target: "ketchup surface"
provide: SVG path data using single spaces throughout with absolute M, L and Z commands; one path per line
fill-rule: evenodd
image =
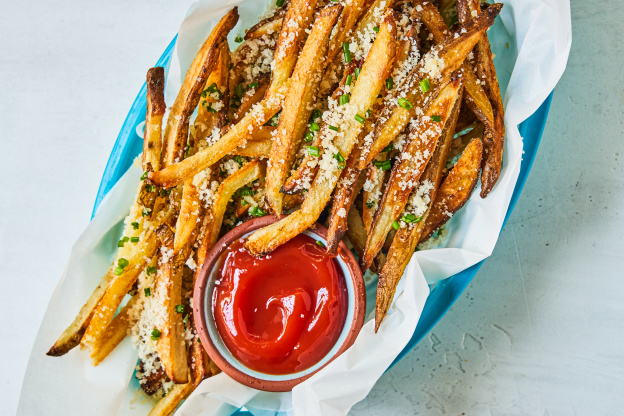
M 344 275 L 334 259 L 325 254 L 325 249 L 317 245 L 314 239 L 302 233 L 263 258 L 254 258 L 243 247 L 244 240 L 236 240 L 224 251 L 219 261 L 220 278 L 216 282 L 212 300 L 212 311 L 215 323 L 224 343 L 235 358 L 252 370 L 273 375 L 289 374 L 305 370 L 318 362 L 332 349 L 344 327 L 347 311 L 347 293 Z

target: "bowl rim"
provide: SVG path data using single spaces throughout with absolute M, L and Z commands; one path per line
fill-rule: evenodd
M 345 327 L 342 332 L 348 327 L 348 332 L 339 349 L 323 365 L 311 372 L 298 377 L 282 380 L 268 380 L 255 377 L 240 370 L 221 354 L 213 341 L 208 329 L 207 316 L 212 315 L 210 310 L 206 311 L 205 302 L 206 291 L 210 288 L 211 273 L 222 253 L 232 242 L 258 229 L 274 223 L 285 216 L 278 218 L 268 215 L 247 221 L 231 230 L 218 241 L 207 255 L 198 274 L 193 293 L 193 318 L 202 346 L 209 356 L 222 371 L 240 383 L 259 390 L 275 392 L 290 391 L 297 385 L 309 378 L 325 367 L 350 347 L 354 342 L 364 323 L 366 308 L 366 292 L 363 277 L 357 261 L 350 249 L 341 241 L 338 248 L 338 255 L 344 263 L 349 272 L 349 276 L 345 275 L 345 279 L 351 278 L 354 294 L 353 316 L 350 322 L 345 321 Z M 318 236 L 327 241 L 327 229 L 316 222 L 306 230 Z M 249 369 L 258 375 L 262 373 Z M 336 348 L 332 348 L 329 354 Z

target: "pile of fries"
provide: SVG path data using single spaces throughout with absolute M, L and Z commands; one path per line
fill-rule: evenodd
M 334 255 L 343 238 L 356 250 L 362 270 L 371 269 L 379 274 L 375 323 L 376 331 L 389 309 L 397 284 L 418 244 L 430 239 L 470 197 L 480 178 L 483 199 L 493 189 L 501 170 L 504 130 L 502 101 L 486 31 L 502 9 L 500 4 L 480 4 L 478 0 L 403 1 L 399 0 L 280 0 L 272 14 L 235 39 L 240 45 L 231 53 L 226 37 L 239 20 L 236 6 L 219 21 L 195 57 L 172 107 L 167 109 L 164 100 L 164 68 L 151 68 L 147 74 L 147 99 L 141 185 L 124 227 L 113 264 L 72 323 L 47 354 L 58 357 L 80 344 L 98 365 L 129 334 L 140 355 L 136 374 L 145 393 L 159 397 L 150 415 L 170 415 L 203 379 L 220 372 L 199 344 L 192 317 L 192 289 L 205 258 L 220 236 L 247 219 L 271 214 L 282 219 L 252 234 L 244 245 L 252 255 L 263 256 L 319 221 L 328 226 L 327 252 Z

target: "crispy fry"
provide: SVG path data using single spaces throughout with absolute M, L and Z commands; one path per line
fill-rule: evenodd
M 501 171 L 505 129 L 504 122 L 504 108 L 489 41 L 486 33 L 479 41 L 475 47 L 477 66 L 477 75 L 485 82 L 487 94 L 491 103 L 493 111 L 493 126 L 489 125 L 483 137 L 483 145 L 484 157 L 482 162 L 481 187 L 481 197 L 485 198 L 493 188 L 497 181 Z M 459 20 L 463 25 L 467 25 L 476 20 L 482 15 L 489 12 L 494 6 L 503 7 L 498 3 L 491 5 L 482 11 L 479 2 L 474 0 L 459 0 L 457 4 Z M 478 17 L 472 17 L 474 12 Z
M 254 105 L 261 101 L 265 94 L 270 84 L 270 79 L 267 75 L 259 78 L 255 81 L 258 85 L 255 87 L 249 89 L 247 93 L 244 93 L 243 97 L 238 97 L 242 99 L 240 107 L 238 108 L 233 116 L 233 121 L 236 122 L 240 121 L 251 108 Z M 251 91 L 251 94 L 248 92 Z
M 243 156 L 253 158 L 269 158 L 270 153 L 273 143 L 273 133 L 277 127 L 271 126 L 262 126 L 254 131 L 245 144 L 238 147 L 231 152 L 234 155 Z
M 419 187 L 424 187 L 423 192 L 428 194 L 429 201 L 422 221 L 399 228 L 393 240 L 384 264 L 379 276 L 376 299 L 375 331 L 377 331 L 391 304 L 398 282 L 409 262 L 423 231 L 431 205 L 435 199 L 455 129 L 454 125 L 458 115 L 461 100 L 457 99 L 452 113 L 449 117 L 449 123 L 424 172 Z M 418 193 L 418 188 L 413 192 Z
M 229 47 L 227 41 L 223 41 L 219 47 L 219 57 L 209 76 L 201 93 L 197 114 L 190 136 L 189 150 L 187 155 L 192 155 L 205 145 L 206 138 L 212 134 L 214 129 L 219 130 L 225 126 L 229 107 L 229 74 L 230 56 Z
M 219 188 L 212 208 L 213 214 L 213 218 L 211 226 L 213 230 L 208 234 L 210 237 L 209 246 L 212 247 L 217 241 L 223 218 L 228 202 L 238 189 L 255 180 L 265 175 L 266 167 L 262 161 L 258 160 L 254 160 L 244 166 L 222 182 Z
M 112 320 L 114 315 L 125 296 L 136 280 L 139 274 L 145 267 L 148 262 L 154 255 L 160 246 L 154 233 L 146 233 L 143 240 L 138 243 L 140 245 L 133 256 L 127 260 L 128 264 L 121 270 L 119 275 L 114 274 L 115 264 L 110 272 L 113 275 L 106 289 L 97 306 L 92 313 L 92 316 L 81 342 L 82 346 L 83 345 L 93 352 L 93 345 L 97 342 L 98 338 L 102 336 Z
M 182 401 L 188 397 L 195 387 L 192 382 L 184 384 L 175 384 L 169 392 L 161 399 L 157 403 L 149 413 L 148 416 L 168 416 L 172 415 Z
M 433 233 L 449 220 L 454 213 L 461 209 L 470 197 L 478 181 L 480 167 L 482 156 L 482 144 L 480 138 L 476 138 L 471 140 L 460 158 L 441 185 L 436 195 L 435 200 L 427 217 L 420 242 L 427 240 Z
M 487 126 L 492 127 L 494 123 L 494 117 L 492 107 L 485 91 L 477 81 L 473 66 L 470 62 L 466 61 L 462 64 L 464 80 L 464 100 L 477 117 Z M 441 43 L 448 39 L 451 34 L 437 8 L 431 3 L 424 0 L 420 0 L 421 12 L 415 12 L 421 15 L 423 21 L 432 35 L 436 43 Z
M 219 47 L 238 20 L 238 8 L 234 7 L 221 19 L 201 48 L 188 71 L 168 117 L 163 140 L 163 146 L 162 165 L 165 167 L 182 160 L 188 137 L 189 120 L 199 102 L 201 93 L 206 81 L 220 54 Z
M 162 121 L 166 106 L 164 99 L 164 86 L 165 82 L 164 75 L 164 68 L 160 67 L 148 69 L 146 82 L 147 88 L 146 98 L 147 104 L 142 162 L 143 171 L 152 171 L 160 169 L 160 164 L 162 140 Z
M 272 15 L 262 20 L 247 30 L 247 31 L 244 37 L 245 40 L 261 38 L 261 37 L 275 33 L 280 31 L 283 21 L 283 19 L 286 13 L 288 5 L 288 1 L 285 1 L 283 5 L 275 10 Z
M 365 185 L 363 192 L 363 211 L 362 218 L 367 234 L 370 232 L 375 212 L 377 211 L 382 193 L 382 188 L 385 182 L 386 172 L 381 167 L 377 167 L 372 163 L 370 163 L 366 171 L 366 178 Z M 382 162 L 386 160 L 385 153 L 382 157 L 376 157 L 377 162 Z
M 127 335 L 130 327 L 134 323 L 129 315 L 129 311 L 132 309 L 139 298 L 141 294 L 135 294 L 114 318 L 106 329 L 104 335 L 96 340 L 93 345 L 93 351 L 91 355 L 92 363 L 95 367 L 108 356 Z
M 452 128 L 451 138 L 454 132 L 456 118 L 451 118 L 458 98 L 461 94 L 462 80 L 458 77 L 442 87 L 438 95 L 410 133 L 409 139 L 392 171 L 368 236 L 366 247 L 360 260 L 362 270 L 368 269 L 376 255 L 381 249 L 388 233 L 403 212 L 413 188 L 417 185 L 423 172 L 433 154 L 437 144 L 446 135 L 448 130 Z M 433 121 L 431 117 L 436 115 L 441 118 L 439 122 Z
M 436 90 L 438 85 L 460 68 L 466 57 L 494 20 L 500 11 L 500 4 L 495 4 L 487 9 L 487 13 L 483 13 L 465 27 L 465 32 L 457 32 L 457 39 L 453 36 L 446 42 L 434 48 L 425 55 L 411 73 L 406 78 L 395 94 L 391 94 L 388 98 L 396 101 L 388 103 L 379 117 L 386 121 L 376 126 L 370 147 L 364 147 L 362 151 L 362 157 L 360 161 L 360 168 L 364 169 L 382 149 L 386 147 L 404 128 L 411 119 L 416 115 L 417 110 L 426 111 L 428 93 L 420 93 L 419 83 L 427 77 L 430 84 L 431 90 Z M 432 77 L 426 69 L 431 63 L 439 62 L 440 57 L 444 63 L 439 77 Z M 411 104 L 412 109 L 402 107 L 397 104 L 395 97 L 403 95 Z
M 348 238 L 352 244 L 357 253 L 361 253 L 365 246 L 367 235 L 361 216 L 359 214 L 355 205 L 352 205 L 348 213 L 347 218 L 347 226 L 346 234 Z
M 149 178 L 156 184 L 169 187 L 178 184 L 213 164 L 242 143 L 248 134 L 264 124 L 281 109 L 285 88 L 294 68 L 301 45 L 305 34 L 305 30 L 309 25 L 315 10 L 316 0 L 292 0 L 285 16 L 274 57 L 274 67 L 271 84 L 264 100 L 256 105 L 215 144 L 180 162 L 170 166 L 156 173 L 150 174 Z
M 266 200 L 275 216 L 281 216 L 284 193 L 280 192 L 295 158 L 296 152 L 299 147 L 310 116 L 323 71 L 327 62 L 325 55 L 331 32 L 343 8 L 341 4 L 324 8 L 319 15 L 297 61 L 284 102 L 277 129 L 275 140 L 275 145 L 272 149 L 270 160 L 271 169 L 267 172 L 266 185 Z
M 337 134 L 327 127 L 322 130 L 321 135 L 327 135 L 328 144 L 331 144 L 331 138 L 335 137 L 333 145 L 329 148 L 324 149 L 321 164 L 333 166 L 325 170 L 321 169 L 307 195 L 301 209 L 291 214 L 287 217 L 252 234 L 245 243 L 245 247 L 253 254 L 258 256 L 268 253 L 306 229 L 316 221 L 329 200 L 338 180 L 340 175 L 335 156 L 339 153 L 344 160 L 348 159 L 362 129 L 363 125 L 357 121 L 356 116 L 363 120 L 366 111 L 372 107 L 389 71 L 390 66 L 396 50 L 396 27 L 392 13 L 387 13 L 375 41 L 364 63 L 358 79 L 353 90 L 350 103 L 341 106 L 344 110 L 342 124 L 340 128 L 342 134 Z

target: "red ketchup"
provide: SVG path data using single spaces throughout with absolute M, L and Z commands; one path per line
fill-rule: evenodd
M 254 258 L 243 247 L 244 240 L 235 241 L 222 254 L 219 261 L 219 277 L 212 297 L 212 311 L 215 323 L 223 341 L 235 358 L 252 370 L 273 375 L 290 374 L 304 370 L 319 362 L 334 346 L 345 324 L 348 300 L 344 276 L 336 260 L 325 254 L 325 249 L 316 244 L 315 240 L 306 235 L 299 235 L 262 258 Z

